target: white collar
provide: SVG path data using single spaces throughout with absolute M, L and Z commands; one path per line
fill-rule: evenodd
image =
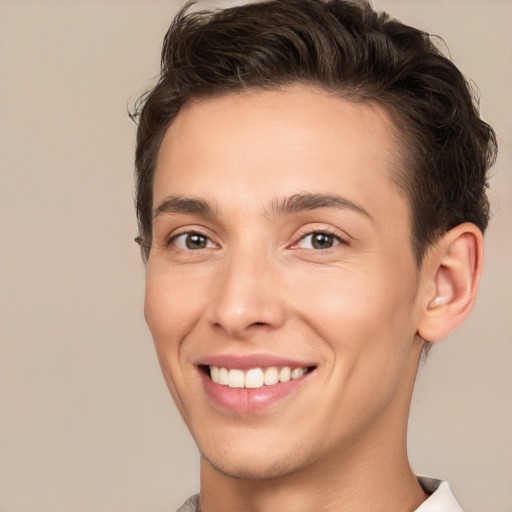
M 425 492 L 432 493 L 430 496 L 415 512 L 462 512 L 462 510 L 452 493 L 448 483 L 443 481 L 425 477 L 418 477 L 418 480 Z

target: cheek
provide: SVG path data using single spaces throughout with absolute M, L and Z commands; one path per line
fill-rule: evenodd
M 294 280 L 301 285 L 290 288 L 289 300 L 293 300 L 307 322 L 329 344 L 332 351 L 337 352 L 341 351 L 363 353 L 366 347 L 374 351 L 383 351 L 413 338 L 414 334 L 414 287 L 409 281 L 388 278 L 382 273 L 347 272 L 337 270 L 324 275 L 317 275 L 313 278 Z
M 156 272 L 148 266 L 146 277 L 146 282 L 144 306 L 144 313 L 147 324 L 151 332 L 159 362 L 164 378 L 175 403 L 183 418 L 187 423 L 188 413 L 183 401 L 183 397 L 179 390 L 184 388 L 185 376 L 182 361 L 182 342 L 194 321 L 195 317 L 194 312 L 196 308 L 194 304 L 195 296 L 188 293 L 182 288 L 184 284 L 164 273 Z
M 190 284 L 175 276 L 155 271 L 148 267 L 146 277 L 144 310 L 145 318 L 157 347 L 174 343 L 180 340 L 186 331 L 188 326 L 194 321 L 200 306 L 198 303 L 201 295 L 190 289 Z

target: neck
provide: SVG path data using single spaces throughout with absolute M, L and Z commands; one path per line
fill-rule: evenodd
M 322 460 L 296 472 L 276 478 L 261 480 L 247 480 L 234 478 L 221 473 L 203 458 L 201 462 L 201 512 L 223 512 L 227 510 L 236 510 L 242 512 L 329 512 L 333 511 L 358 512 L 365 510 L 393 512 L 413 512 L 427 498 L 412 471 L 407 460 L 405 442 L 399 450 L 394 443 L 373 438 L 373 443 L 365 445 L 364 454 L 357 445 L 367 442 L 361 439 L 348 450 L 344 450 L 344 457 L 334 456 L 328 461 Z

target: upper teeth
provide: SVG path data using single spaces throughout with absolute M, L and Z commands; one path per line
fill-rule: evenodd
M 235 369 L 229 369 L 222 367 L 210 366 L 210 375 L 213 382 L 233 388 L 259 388 L 265 385 L 271 385 L 299 378 L 307 371 L 307 368 L 275 367 L 269 367 L 265 369 L 259 368 L 253 368 L 246 371 Z

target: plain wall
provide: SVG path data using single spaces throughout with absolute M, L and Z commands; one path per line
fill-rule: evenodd
M 135 243 L 136 226 L 132 204 L 134 129 L 126 114 L 127 106 L 150 85 L 158 69 L 161 41 L 178 2 L 154 0 L 0 0 L 0 512 L 100 512 L 171 511 L 198 488 L 198 458 L 196 449 L 173 406 L 163 381 L 142 312 L 144 271 Z M 512 2 L 504 0 L 375 0 L 375 5 L 416 26 L 445 37 L 455 63 L 480 86 L 482 113 L 498 132 L 501 153 L 493 172 L 491 196 L 494 217 L 486 238 L 486 264 L 478 304 L 466 324 L 433 348 L 429 361 L 421 369 L 412 406 L 409 446 L 413 468 L 420 473 L 448 479 L 465 511 L 512 512 L 512 278 L 510 258 L 512 251 Z M 200 2 L 201 6 L 221 3 Z

